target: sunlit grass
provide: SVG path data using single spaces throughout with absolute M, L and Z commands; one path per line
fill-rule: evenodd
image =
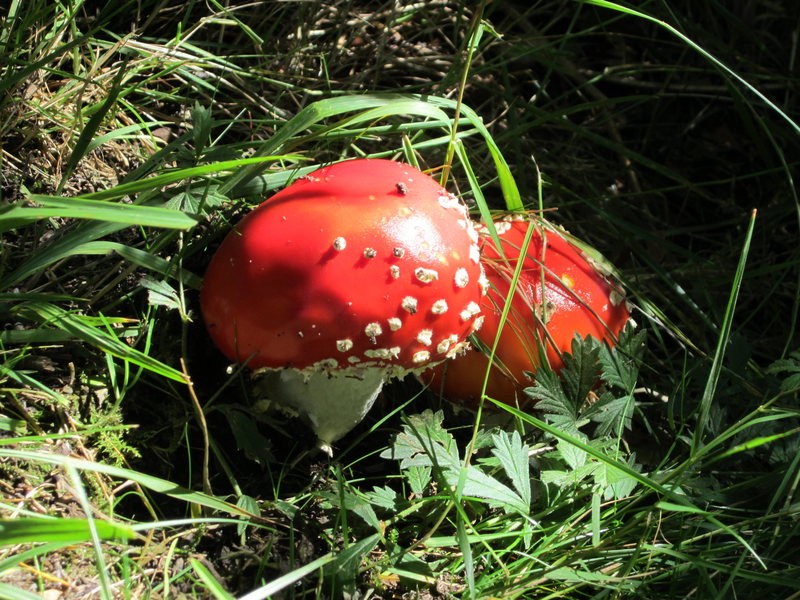
M 0 281 L 0 353 L 0 597 L 31 598 L 53 588 L 71 597 L 91 592 L 102 597 L 341 597 L 345 592 L 397 596 L 418 590 L 464 598 L 791 597 L 800 587 L 796 556 L 800 441 L 798 329 L 800 204 L 792 175 L 797 169 L 797 91 L 784 66 L 796 62 L 796 45 L 778 43 L 779 35 L 798 36 L 778 8 L 759 3 L 759 22 L 748 26 L 745 3 L 630 7 L 601 1 L 533 5 L 441 3 L 357 6 L 307 3 L 108 3 L 95 12 L 82 2 L 13 2 L 0 23 L 0 40 L 7 58 L 0 74 L 3 152 Z M 631 368 L 627 378 L 612 372 L 613 360 L 588 344 L 574 347 L 603 374 L 620 412 L 611 419 L 557 390 L 559 379 L 542 375 L 534 394 L 570 403 L 570 411 L 550 399 L 536 415 L 505 408 L 511 431 L 476 427 L 473 415 L 455 414 L 411 380 L 393 386 L 365 424 L 342 441 L 332 462 L 310 454 L 302 425 L 280 415 L 260 412 L 245 368 L 232 369 L 210 347 L 197 311 L 197 290 L 214 246 L 240 216 L 268 194 L 325 162 L 363 156 L 399 158 L 430 172 L 470 204 L 476 218 L 511 209 L 544 215 L 593 247 L 628 289 L 647 348 L 616 356 Z M 481 420 L 494 403 L 486 397 Z

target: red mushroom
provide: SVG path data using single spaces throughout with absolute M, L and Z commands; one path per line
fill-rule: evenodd
M 486 395 L 513 406 L 523 406 L 529 401 L 521 390 L 533 384 L 525 372 L 534 372 L 545 359 L 556 372 L 563 367 L 562 353 L 570 351 L 572 341 L 576 333 L 583 337 L 589 335 L 613 344 L 629 316 L 622 292 L 597 270 L 590 259 L 557 232 L 520 218 L 506 218 L 495 223 L 505 257 L 501 257 L 489 234 L 481 235 L 482 260 L 491 289 L 482 302 L 484 324 L 476 338 L 489 349 L 494 342 L 512 278 L 528 227 L 536 227 L 529 244 L 508 315 L 495 352 L 495 363 L 489 373 Z M 444 398 L 471 407 L 478 405 L 489 358 L 482 352 L 474 350 L 434 368 L 422 376 L 434 392 L 440 392 Z
M 464 206 L 433 179 L 409 165 L 386 160 L 360 159 L 333 164 L 302 177 L 249 213 L 225 239 L 208 266 L 201 292 L 201 310 L 213 341 L 229 359 L 267 373 L 269 399 L 306 417 L 319 438 L 319 446 L 330 453 L 330 446 L 364 417 L 386 379 L 417 373 L 466 349 L 468 335 L 478 329 L 482 320 L 479 304 L 487 286 L 479 258 L 478 237 Z

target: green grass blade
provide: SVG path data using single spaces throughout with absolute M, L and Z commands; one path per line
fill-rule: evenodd
M 15 205 L 0 214 L 0 232 L 7 231 L 43 218 L 58 217 L 96 220 L 129 225 L 137 225 L 173 229 L 189 229 L 198 222 L 190 216 L 180 211 L 159 207 L 119 204 L 79 198 L 66 198 L 37 195 L 29 195 L 28 200 L 41 206 L 35 207 Z
M 739 533 L 719 521 L 714 515 L 703 511 L 694 505 L 688 497 L 679 494 L 632 468 L 628 465 L 613 458 L 589 444 L 585 443 L 539 419 L 516 408 L 491 400 L 500 408 L 514 415 L 521 420 L 529 423 L 545 432 L 582 450 L 608 466 L 621 472 L 655 492 L 682 507 L 685 511 L 703 515 L 706 520 L 737 539 L 751 554 L 757 560 L 764 566 L 756 552 Z
M 329 554 L 323 556 L 276 579 L 267 584 L 244 595 L 240 596 L 238 600 L 262 600 L 270 597 L 314 572 L 320 569 L 335 559 L 335 556 Z
M 110 131 L 95 138 L 88 145 L 86 151 L 87 154 L 99 147 L 109 142 L 140 137 L 141 132 L 158 128 L 171 123 L 168 121 L 152 121 L 152 122 L 132 124 Z
M 41 595 L 20 589 L 9 584 L 0 582 L 0 598 L 7 600 L 43 600 Z
M 60 466 L 101 473 L 123 480 L 130 480 L 152 491 L 161 493 L 184 502 L 198 505 L 229 514 L 251 518 L 258 518 L 233 504 L 200 492 L 196 492 L 170 481 L 142 473 L 133 470 L 52 453 L 17 450 L 0 447 L 0 456 Z
M 0 560 L 0 574 L 4 573 L 13 569 L 20 563 L 30 560 L 34 560 L 38 557 L 54 552 L 63 547 L 64 542 L 44 542 L 19 552 L 8 555 Z M 4 598 L 1 592 L 0 598 Z
M 0 289 L 8 289 L 47 266 L 60 260 L 80 253 L 77 249 L 84 244 L 112 234 L 124 228 L 125 224 L 102 221 L 86 221 L 78 224 L 73 230 L 29 255 L 23 263 L 0 281 Z
M 459 108 L 464 114 L 469 123 L 479 131 L 490 153 L 494 163 L 507 209 L 512 212 L 523 210 L 524 206 L 514 177 L 494 138 L 484 124 L 482 118 L 470 107 L 463 105 Z M 429 101 L 435 104 L 455 109 L 457 104 L 454 100 L 430 96 Z
M 475 586 L 475 567 L 473 554 L 471 544 L 469 542 L 465 523 L 468 522 L 463 515 L 459 514 L 456 525 L 456 537 L 462 556 L 464 568 L 464 576 L 467 582 L 468 598 L 475 598 L 476 587 Z
M 235 600 L 235 597 L 228 593 L 225 589 L 204 565 L 195 558 L 191 558 L 190 563 L 193 569 L 205 586 L 207 591 L 208 591 L 218 600 Z
M 117 199 L 132 194 L 154 190 L 182 181 L 233 171 L 245 171 L 254 164 L 261 164 L 278 161 L 302 161 L 307 159 L 297 155 L 272 155 L 238 159 L 170 171 L 156 176 L 121 184 L 109 189 L 82 195 L 80 198 L 95 200 L 102 200 Z
M 719 562 L 691 555 L 666 545 L 653 545 L 646 543 L 642 546 L 656 556 L 662 554 L 679 559 L 681 564 L 690 564 L 712 573 L 717 572 L 731 574 L 735 567 Z M 790 578 L 766 571 L 760 571 L 737 568 L 738 575 L 749 580 L 766 584 L 777 585 L 791 589 L 800 589 L 800 579 Z M 793 595 L 788 597 L 797 597 Z
M 480 216 L 484 223 L 492 222 L 492 216 L 484 196 L 478 179 L 470 163 L 469 158 L 460 139 L 454 139 L 452 144 L 467 177 L 467 180 L 478 207 Z M 492 226 L 491 230 L 494 234 L 493 239 L 496 246 L 502 253 L 502 246 L 496 236 L 496 232 Z
M 18 70 L 11 69 L 7 69 L 4 76 L 0 80 L 0 91 L 9 91 L 13 89 L 33 73 L 42 68 L 50 64 L 58 62 L 60 58 L 67 52 L 85 43 L 89 39 L 89 35 L 83 36 L 79 36 L 62 45 L 53 51 L 37 61 L 25 65 Z
M 127 226 L 126 223 L 103 221 L 86 221 L 78 224 L 73 230 L 54 241 L 43 246 L 27 258 L 20 266 L 0 280 L 0 289 L 8 289 L 46 266 L 64 258 L 80 254 L 85 244 L 111 235 Z M 110 189 L 83 195 L 79 199 L 90 200 L 107 200 L 118 199 L 134 193 L 150 191 L 187 179 L 234 170 L 239 167 L 257 162 L 285 159 L 300 160 L 297 156 L 267 156 L 258 158 L 226 161 L 198 167 L 173 171 L 152 177 L 123 184 Z M 277 185 L 289 177 L 289 173 L 281 172 L 275 177 L 268 177 L 269 185 Z
M 319 100 L 301 110 L 255 152 L 256 157 L 286 150 L 298 143 L 297 136 L 326 119 L 350 113 L 358 113 L 322 130 L 326 132 L 364 121 L 374 121 L 392 116 L 416 116 L 448 121 L 447 117 L 441 113 L 441 109 L 460 110 L 464 117 L 482 136 L 489 150 L 498 173 L 498 178 L 509 210 L 520 210 L 523 206 L 515 181 L 499 148 L 480 117 L 471 109 L 465 105 L 459 107 L 456 101 L 438 97 L 407 94 L 366 94 L 358 96 L 346 96 Z M 254 165 L 235 174 L 222 185 L 221 193 L 235 193 L 235 188 L 244 185 L 262 170 L 260 166 Z M 301 139 L 306 141 L 323 133 L 316 131 Z
M 729 67 L 687 36 L 668 23 L 642 12 L 605 0 L 580 0 L 581 2 L 621 12 L 652 22 L 663 28 L 699 53 L 726 74 L 734 79 L 744 86 L 753 94 L 761 100 L 771 109 L 775 112 L 796 132 L 800 135 L 800 126 L 779 107 L 759 90 Z
M 182 372 L 163 363 L 142 352 L 137 350 L 101 329 L 90 325 L 78 315 L 69 312 L 53 304 L 40 302 L 23 304 L 17 312 L 22 313 L 37 321 L 64 331 L 87 343 L 92 344 L 103 351 L 144 368 L 164 377 L 183 383 L 187 382 Z
M 0 520 L 0 545 L 8 545 L 28 543 L 59 543 L 64 545 L 83 542 L 92 540 L 88 520 L 81 518 L 18 518 L 10 520 Z M 95 520 L 97 535 L 102 539 L 108 540 L 131 539 L 136 537 L 136 533 L 127 525 Z
M 0 363 L 0 376 L 8 378 L 22 386 L 27 386 L 33 390 L 38 390 L 44 393 L 48 397 L 57 402 L 63 403 L 63 405 L 68 405 L 69 401 L 65 396 L 49 388 L 27 373 L 9 368 L 10 364 L 4 364 Z M 4 337 L 0 337 L 0 341 L 6 342 Z M 64 341 L 60 337 L 55 341 Z
M 317 101 L 304 108 L 281 127 L 279 131 L 268 140 L 256 151 L 255 156 L 259 156 L 285 150 L 292 144 L 297 144 L 296 136 L 326 119 L 355 112 L 357 113 L 321 130 L 329 131 L 356 123 L 367 121 L 374 121 L 391 116 L 404 115 L 413 115 L 445 120 L 446 116 L 429 104 L 420 100 L 416 97 L 404 95 L 363 95 L 332 98 Z M 221 187 L 221 193 L 227 193 L 244 184 L 258 174 L 262 170 L 257 164 L 235 174 Z M 318 130 L 306 137 L 315 137 L 322 132 Z
M 751 215 L 743 246 L 725 312 L 711 368 L 700 404 L 696 426 L 692 440 L 692 452 L 696 451 L 702 445 L 704 433 L 708 426 L 708 421 L 712 403 L 723 366 L 723 360 L 730 338 L 733 318 L 746 264 L 755 225 L 756 211 L 754 210 Z
M 142 250 L 114 242 L 98 241 L 88 243 L 78 247 L 80 254 L 95 254 L 102 255 L 112 252 L 138 266 L 155 272 L 167 277 L 174 277 L 190 287 L 199 289 L 202 278 L 183 269 L 179 271 L 173 263 L 161 257 Z
M 112 80 L 108 94 L 102 102 L 98 110 L 96 110 L 82 130 L 65 166 L 61 179 L 57 187 L 57 193 L 61 191 L 80 161 L 88 152 L 91 141 L 108 113 L 115 104 L 120 93 L 122 80 L 127 71 L 128 58 L 125 58 L 117 68 L 117 72 Z
M 112 600 L 113 596 L 111 589 L 111 583 L 107 566 L 106 558 L 101 541 L 101 537 L 97 526 L 97 522 L 92 513 L 92 506 L 85 491 L 83 483 L 74 465 L 66 464 L 65 468 L 72 486 L 73 492 L 82 508 L 85 515 L 87 514 L 86 523 L 95 556 L 95 561 L 99 578 L 101 597 L 105 600 Z

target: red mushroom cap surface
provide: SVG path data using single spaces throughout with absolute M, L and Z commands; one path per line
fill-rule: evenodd
M 478 237 L 463 205 L 432 178 L 409 165 L 380 159 L 356 159 L 327 166 L 299 179 L 251 211 L 224 240 L 207 269 L 200 296 L 201 311 L 213 341 L 228 358 L 256 369 L 295 368 L 309 373 L 341 371 L 358 375 L 360 370 L 376 367 L 387 369 L 387 376 L 396 376 L 437 363 L 465 348 L 467 336 L 481 325 L 480 302 L 487 286 L 479 258 Z
M 605 278 L 580 251 L 552 229 L 544 230 L 526 220 L 505 219 L 494 223 L 506 258 L 502 258 L 488 233 L 481 235 L 482 261 L 491 287 L 481 306 L 485 317 L 483 327 L 476 335 L 485 346 L 491 348 L 498 331 L 501 314 L 528 227 L 536 227 L 529 244 L 510 310 L 496 349 L 496 364 L 490 371 L 486 392 L 488 396 L 511 405 L 524 406 L 529 400 L 521 391 L 533 384 L 525 372 L 535 372 L 544 355 L 551 368 L 557 371 L 563 367 L 562 353 L 569 352 L 576 333 L 583 337 L 589 335 L 613 344 L 630 316 L 622 292 Z M 430 371 L 423 376 L 433 391 L 452 401 L 474 407 L 479 399 L 489 358 L 475 349 Z M 542 264 L 545 275 L 542 287 Z

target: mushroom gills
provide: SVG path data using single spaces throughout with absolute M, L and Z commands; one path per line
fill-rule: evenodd
M 316 372 L 309 374 L 294 370 L 267 371 L 258 383 L 258 393 L 266 397 L 271 403 L 290 414 L 300 416 L 309 424 L 317 436 L 317 447 L 332 457 L 332 445 L 362 421 L 374 403 L 385 381 L 385 373 L 379 369 L 365 369 L 361 377 Z

